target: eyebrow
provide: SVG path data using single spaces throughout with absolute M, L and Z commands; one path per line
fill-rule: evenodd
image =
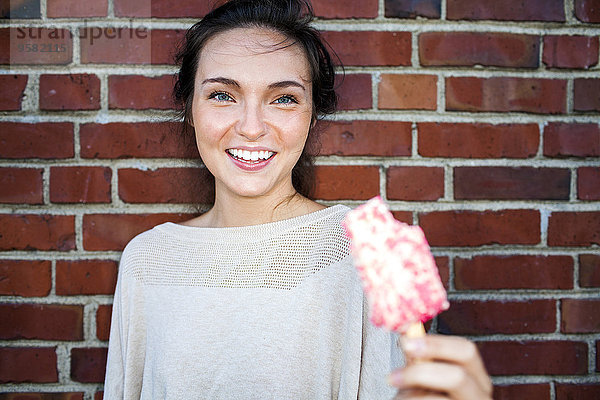
M 305 86 L 298 82 L 293 80 L 286 80 L 272 83 L 268 85 L 268 89 L 274 89 L 292 87 L 297 87 L 306 92 Z M 223 77 L 216 77 L 214 78 L 208 78 L 202 81 L 202 85 L 209 83 L 220 83 L 229 86 L 233 86 L 239 88 L 242 86 L 235 80 Z

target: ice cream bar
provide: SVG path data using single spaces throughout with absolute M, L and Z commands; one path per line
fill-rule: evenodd
M 438 271 L 424 234 L 420 227 L 407 225 L 396 220 L 380 197 L 375 197 L 347 214 L 343 224 L 351 241 L 351 252 L 360 275 L 370 308 L 370 318 L 373 324 L 403 334 L 410 330 L 415 330 L 413 324 L 425 322 L 449 307 L 445 290 L 441 282 Z

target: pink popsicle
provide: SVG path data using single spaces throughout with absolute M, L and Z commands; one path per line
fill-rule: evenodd
M 351 241 L 351 252 L 360 275 L 370 307 L 370 318 L 373 324 L 403 334 L 415 323 L 425 322 L 449 307 L 445 290 L 441 282 L 437 268 L 425 237 L 420 227 L 407 225 L 394 219 L 388 208 L 378 196 L 348 213 L 344 221 L 344 226 Z

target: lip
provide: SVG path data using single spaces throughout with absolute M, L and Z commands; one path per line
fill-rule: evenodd
M 252 164 L 241 161 L 233 157 L 228 151 L 225 152 L 231 161 L 238 167 L 243 170 L 255 172 L 263 169 L 276 157 L 277 153 L 268 159 L 257 162 Z M 232 147 L 232 149 L 239 149 L 253 151 L 272 151 L 265 148 L 260 148 L 238 147 Z

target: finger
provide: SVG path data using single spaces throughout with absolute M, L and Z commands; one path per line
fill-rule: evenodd
M 398 393 L 394 400 L 448 400 L 448 396 L 441 394 L 437 394 L 424 391 L 415 391 L 407 392 L 403 391 Z
M 493 388 L 491 380 L 488 375 L 476 345 L 472 342 L 463 338 L 454 336 L 432 335 L 427 335 L 423 338 L 415 338 L 413 339 L 401 338 L 402 346 L 406 354 L 408 360 L 415 359 L 428 360 L 437 360 L 460 365 L 471 375 L 484 393 L 491 395 Z
M 390 383 L 394 386 L 400 389 L 424 389 L 429 391 L 447 393 L 449 399 L 476 400 L 491 399 L 490 394 L 483 391 L 474 379 L 464 368 L 459 365 L 442 362 L 426 361 L 421 362 L 412 364 L 402 369 L 397 370 L 392 373 L 390 377 Z

